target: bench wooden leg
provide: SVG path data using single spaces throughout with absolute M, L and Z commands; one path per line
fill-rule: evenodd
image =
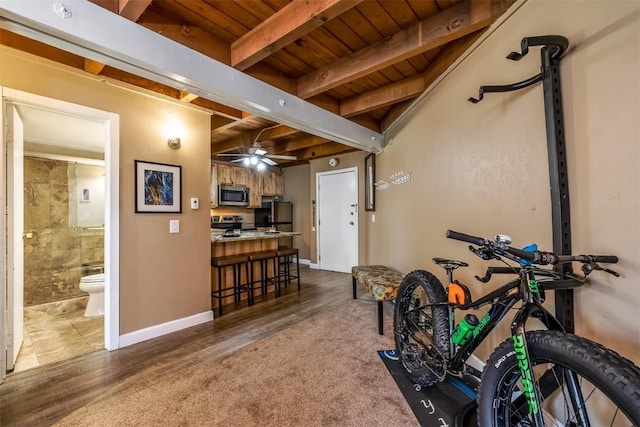
M 353 296 L 353 299 L 356 299 L 356 293 L 357 285 L 355 277 L 352 277 Z
M 378 331 L 380 335 L 384 335 L 383 330 L 383 301 L 377 301 L 378 322 Z

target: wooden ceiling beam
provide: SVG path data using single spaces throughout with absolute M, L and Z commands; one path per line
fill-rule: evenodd
M 279 148 L 284 152 L 291 152 L 307 148 L 326 143 L 331 142 L 331 140 L 324 138 L 316 136 L 309 136 L 301 138 L 291 141 L 289 141 L 284 144 L 279 145 Z
M 344 117 L 349 117 L 379 108 L 394 104 L 417 96 L 425 90 L 425 80 L 422 75 L 418 75 L 380 88 L 349 99 L 342 102 L 340 106 L 340 115 Z
M 247 132 L 235 137 L 211 145 L 213 152 L 218 153 L 247 148 L 253 145 L 254 141 L 259 137 L 259 141 L 267 141 L 291 135 L 300 132 L 299 130 L 283 125 L 280 126 Z M 234 126 L 238 123 L 237 121 L 229 124 Z M 215 128 L 212 132 L 215 132 Z
M 198 27 L 190 25 L 186 23 L 173 21 L 168 20 L 166 16 L 160 14 L 151 9 L 138 21 L 138 24 L 144 27 L 214 59 L 224 64 L 228 65 L 230 60 L 230 48 L 228 44 L 215 37 Z
M 343 101 L 340 106 L 340 116 L 349 117 L 379 108 L 398 103 L 418 96 L 452 65 L 480 36 L 484 30 L 480 30 L 452 42 L 447 45 L 442 53 L 437 56 L 430 67 L 421 75 L 415 76 Z
M 231 46 L 231 65 L 239 70 L 244 70 L 254 64 L 286 46 L 344 12 L 359 4 L 363 0 L 294 0 L 236 41 Z
M 151 3 L 151 0 L 118 0 L 118 14 L 132 21 L 136 22 L 145 11 Z
M 25 52 L 44 58 L 72 67 L 82 69 L 83 65 L 83 58 L 79 56 L 46 44 L 0 28 L 0 44 L 5 46 Z
M 348 153 L 348 152 L 359 151 L 352 147 L 334 142 L 330 142 L 328 143 L 311 147 L 293 152 L 292 155 L 296 156 L 298 160 L 311 160 L 320 158 L 329 157 L 334 155 Z
M 474 6 L 472 15 L 471 3 L 476 2 L 464 1 L 453 6 L 436 15 L 395 34 L 389 39 L 367 47 L 351 55 L 318 70 L 301 77 L 297 81 L 297 95 L 304 99 L 346 83 L 387 67 L 395 63 L 443 45 L 489 25 L 495 17 L 493 13 L 494 9 L 490 7 L 482 8 Z M 478 3 L 486 3 L 482 0 Z

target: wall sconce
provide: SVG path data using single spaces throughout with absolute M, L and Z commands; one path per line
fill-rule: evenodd
M 168 139 L 168 146 L 173 149 L 177 149 L 181 147 L 181 141 L 179 137 L 173 137 Z

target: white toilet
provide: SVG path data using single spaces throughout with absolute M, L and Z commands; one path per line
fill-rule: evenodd
M 79 286 L 80 290 L 89 293 L 89 297 L 84 316 L 89 317 L 101 316 L 104 315 L 104 273 L 89 275 L 81 278 Z

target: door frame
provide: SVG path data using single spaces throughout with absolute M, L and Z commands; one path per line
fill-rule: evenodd
M 0 126 L 3 130 L 0 134 L 0 176 L 6 177 L 6 138 L 4 116 L 5 104 L 23 105 L 72 115 L 89 120 L 102 122 L 105 126 L 105 179 L 106 183 L 105 196 L 105 295 L 104 340 L 106 350 L 116 350 L 119 345 L 119 115 L 117 114 L 85 106 L 0 86 L 1 102 Z M 0 215 L 0 267 L 0 276 L 3 280 L 0 284 L 0 350 L 0 384 L 6 375 L 6 355 L 4 350 L 6 346 L 6 315 L 7 267 L 6 249 L 7 245 L 7 223 L 4 215 Z M 6 211 L 7 196 L 6 186 L 2 186 L 0 193 L 0 206 Z
M 356 187 L 356 202 L 358 205 L 357 216 L 358 214 L 358 225 L 356 232 L 355 259 L 359 261 L 360 231 L 360 208 L 359 175 L 359 171 L 357 166 L 354 167 L 346 168 L 316 173 L 316 183 L 315 187 L 316 193 L 316 200 L 318 200 L 318 207 L 320 202 L 319 197 L 320 192 L 319 187 L 321 177 L 326 176 L 353 172 L 355 173 Z M 320 254 L 320 250 L 321 244 L 319 223 L 320 221 L 320 208 L 316 209 L 315 221 L 314 226 L 316 231 L 316 262 L 317 268 L 322 269 Z

